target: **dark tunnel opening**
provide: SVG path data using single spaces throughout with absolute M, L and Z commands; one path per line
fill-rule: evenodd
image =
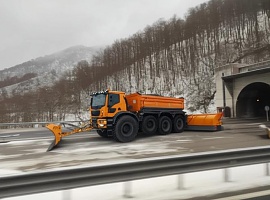
M 260 82 L 256 82 L 248 85 L 241 91 L 237 99 L 236 106 L 236 116 L 240 118 L 261 117 L 265 117 L 266 115 L 265 106 L 270 106 L 270 85 L 265 83 Z

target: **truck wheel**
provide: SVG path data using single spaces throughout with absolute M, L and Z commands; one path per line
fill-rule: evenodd
M 97 130 L 98 135 L 102 136 L 100 137 L 108 138 L 107 130 Z
M 133 117 L 129 116 L 124 116 L 120 118 L 116 123 L 113 135 L 114 135 L 115 140 L 122 142 L 129 142 L 134 140 L 137 135 L 139 126 L 138 127 L 138 123 Z
M 179 115 L 178 115 L 176 116 L 175 117 L 173 123 L 173 132 L 178 133 L 179 133 L 183 132 L 184 128 L 184 122 L 183 118 Z
M 157 126 L 157 120 L 154 116 L 150 115 L 149 115 L 145 117 L 142 122 L 142 132 L 147 135 L 152 135 L 156 133 L 158 127 Z
M 172 123 L 170 118 L 166 116 L 162 116 L 161 118 L 160 116 L 159 122 L 158 133 L 162 135 L 168 134 L 171 133 L 172 129 Z

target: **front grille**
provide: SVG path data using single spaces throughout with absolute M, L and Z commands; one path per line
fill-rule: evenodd
M 97 119 L 95 118 L 93 119 L 92 120 L 92 126 L 95 128 L 97 128 Z

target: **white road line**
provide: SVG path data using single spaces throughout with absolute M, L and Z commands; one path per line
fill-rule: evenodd
M 178 142 L 194 142 L 191 140 L 175 140 Z
M 268 195 L 270 195 L 270 190 L 267 190 L 263 191 L 250 193 L 239 195 L 227 197 L 215 199 L 212 200 L 232 200 L 241 199 L 245 199 L 257 197 Z
M 229 138 L 233 138 L 231 137 L 211 137 L 207 138 L 202 138 L 203 140 L 207 140 L 218 139 Z
M 53 140 L 54 138 L 53 134 L 52 136 L 37 137 L 21 138 L 17 138 L 19 139 L 15 138 L 10 141 L 10 142 L 17 141 L 23 141 L 32 140 L 30 141 L 35 140 Z M 92 138 L 85 135 L 81 135 L 81 136 L 78 135 L 74 137 L 65 137 L 64 140 L 71 140 L 75 139 L 88 138 Z M 3 138 L 7 138 L 11 136 L 0 136 L 1 139 L 1 137 Z M 19 134 L 18 135 L 19 137 Z
M 12 137 L 16 137 L 20 136 L 20 134 L 16 134 L 14 135 L 10 135 L 0 136 L 0 138 L 5 138 Z
M 248 125 L 259 125 L 263 123 L 248 123 L 250 124 L 245 124 Z

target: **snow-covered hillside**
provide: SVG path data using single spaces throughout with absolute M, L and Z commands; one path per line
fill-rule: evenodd
M 36 77 L 9 85 L 0 88 L 1 91 L 8 95 L 22 93 L 35 90 L 39 87 L 45 86 L 50 86 L 57 80 L 65 73 L 73 69 L 79 61 L 84 60 L 90 61 L 92 57 L 99 49 L 98 47 L 73 46 L 64 50 L 48 55 L 34 59 L 0 71 L 0 81 L 4 81 L 15 77 L 19 78 L 27 74 L 32 73 L 36 74 Z

